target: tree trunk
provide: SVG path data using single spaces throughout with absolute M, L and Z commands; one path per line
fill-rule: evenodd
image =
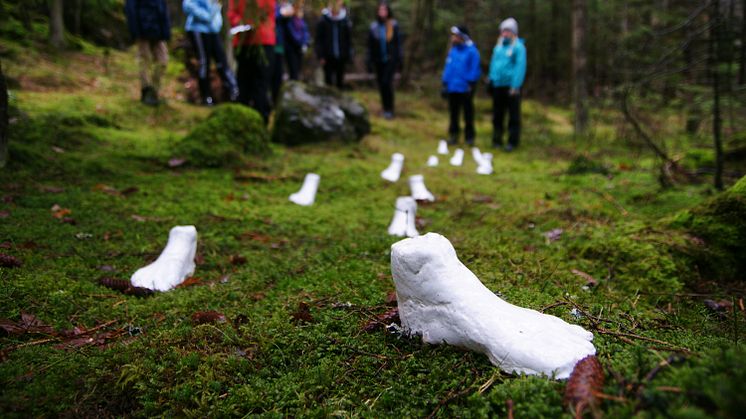
M 420 57 L 423 40 L 426 39 L 428 19 L 430 15 L 428 11 L 434 7 L 434 0 L 414 0 L 412 8 L 412 13 L 410 25 L 410 32 L 405 47 L 405 61 L 402 73 L 402 84 L 409 85 L 412 74 L 417 73 L 416 65 L 421 63 Z
M 3 73 L 2 72 L 2 65 L 0 62 L 0 169 L 6 166 L 8 153 L 7 149 L 8 143 L 8 95 L 6 81 Z
M 81 17 L 83 4 L 83 0 L 75 0 L 74 4 L 73 13 L 73 25 L 72 32 L 77 35 L 81 35 Z
M 741 66 L 738 77 L 738 84 L 746 84 L 746 0 L 743 0 L 741 6 Z
M 581 135 L 586 132 L 588 123 L 587 71 L 586 32 L 586 17 L 587 9 L 586 0 L 573 0 L 572 5 L 572 41 L 573 63 L 573 82 L 575 115 L 574 124 L 576 135 Z
M 63 0 L 51 0 L 50 4 L 49 41 L 52 46 L 57 49 L 64 48 L 65 44 L 64 31 L 63 6 Z
M 720 50 L 719 45 L 721 28 L 722 22 L 719 7 L 719 0 L 714 0 L 711 5 L 710 22 L 711 22 L 709 46 L 709 66 L 711 74 L 712 89 L 713 95 L 713 135 L 715 154 L 715 160 L 716 166 L 714 180 L 714 186 L 719 190 L 723 190 L 723 182 L 722 178 L 723 168 L 723 154 L 721 132 L 721 126 L 722 124 L 720 106 L 720 78 L 718 66 L 718 59 Z

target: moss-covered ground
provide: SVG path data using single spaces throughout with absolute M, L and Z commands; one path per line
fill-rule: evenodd
M 364 333 L 361 325 L 387 310 L 386 296 L 394 290 L 389 267 L 389 247 L 397 240 L 385 234 L 396 197 L 409 193 L 405 180 L 389 185 L 378 177 L 394 151 L 406 155 L 404 177 L 421 172 L 438 201 L 420 208 L 420 232 L 440 232 L 452 241 L 462 261 L 489 287 L 511 303 L 550 313 L 593 330 L 599 358 L 606 369 L 605 397 L 598 410 L 609 417 L 733 417 L 743 413 L 746 403 L 746 353 L 738 346 L 744 335 L 742 272 L 724 283 L 702 275 L 675 251 L 696 239 L 669 229 L 662 221 L 709 199 L 713 192 L 706 184 L 660 189 L 654 158 L 616 137 L 608 115 L 596 115 L 602 123 L 591 139 L 572 139 L 568 110 L 525 101 L 524 145 L 514 153 L 495 152 L 493 176 L 478 176 L 469 152 L 462 167 L 424 167 L 446 129 L 446 111 L 432 94 L 399 93 L 399 117 L 392 122 L 373 117 L 373 132 L 358 145 L 335 143 L 292 148 L 274 146 L 270 157 L 257 157 L 238 169 L 169 168 L 167 163 L 179 141 L 210 112 L 178 101 L 176 82 L 170 85 L 168 105 L 154 110 L 138 104 L 134 62 L 129 54 L 113 52 L 105 64 L 96 50 L 60 56 L 15 51 L 2 68 L 23 87 L 12 91 L 14 103 L 21 111 L 12 126 L 10 167 L 0 173 L 0 251 L 22 261 L 20 268 L 0 268 L 0 318 L 18 321 L 23 311 L 58 329 L 102 326 L 120 332 L 102 344 L 57 348 L 59 341 L 44 335 L 0 335 L 0 415 L 4 417 L 57 416 L 163 416 L 230 417 L 253 416 L 424 417 L 506 417 L 510 399 L 515 417 L 571 417 L 562 400 L 565 383 L 542 377 L 513 376 L 499 372 L 484 356 L 445 346 L 433 346 L 382 331 Z M 199 262 L 193 285 L 145 298 L 124 295 L 98 285 L 101 276 L 125 279 L 159 254 L 173 225 L 195 224 L 199 232 Z M 308 209 L 292 205 L 287 199 L 310 170 L 322 176 L 316 204 Z M 565 174 L 572 161 L 581 153 L 602 164 L 610 173 Z M 486 149 L 490 134 L 488 101 L 479 98 L 479 142 Z M 193 313 L 210 309 L 224 313 L 227 323 L 194 324 Z M 375 113 L 379 110 L 374 90 L 353 93 Z M 720 314 L 706 307 L 703 299 L 731 302 Z M 296 315 L 301 303 L 307 304 L 311 319 Z

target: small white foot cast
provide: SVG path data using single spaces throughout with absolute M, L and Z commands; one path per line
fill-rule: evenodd
M 450 160 L 450 164 L 453 166 L 461 166 L 463 163 L 464 153 L 463 149 L 458 148 L 454 153 L 454 154 Z
M 130 280 L 132 285 L 157 291 L 167 291 L 173 289 L 194 273 L 195 267 L 194 261 L 197 245 L 197 229 L 193 226 L 178 226 L 170 229 L 168 243 L 156 261 L 136 271 Z
M 472 150 L 472 156 L 477 165 L 482 165 L 483 163 L 483 155 L 480 150 L 476 147 L 472 147 L 471 152 Z
M 432 155 L 428 158 L 427 162 L 427 166 L 430 167 L 437 167 L 439 163 L 439 160 L 437 156 L 433 155 Z
M 439 143 L 437 151 L 438 154 L 444 155 L 448 155 L 449 153 L 447 142 L 444 140 L 440 140 Z
M 417 208 L 417 204 L 413 197 L 399 197 L 396 201 L 396 207 L 392 221 L 388 229 L 388 233 L 391 235 L 401 237 L 415 237 L 419 235 L 418 231 L 416 229 L 415 221 Z
M 409 184 L 411 192 L 411 196 L 417 201 L 423 201 L 434 202 L 435 198 L 431 192 L 427 188 L 424 182 L 424 176 L 420 175 L 414 175 L 409 178 Z
M 460 262 L 451 243 L 441 235 L 429 233 L 416 238 L 402 240 L 392 246 L 391 266 L 397 294 L 399 313 L 403 328 L 413 334 L 421 334 L 424 342 L 434 344 L 446 343 L 486 354 L 493 364 L 510 373 L 543 374 L 561 379 L 568 378 L 577 362 L 589 355 L 596 354 L 592 342 L 593 335 L 579 326 L 569 324 L 559 318 L 509 304 L 487 289 L 471 271 Z
M 392 156 L 390 166 L 381 173 L 381 177 L 386 180 L 392 182 L 397 182 L 401 174 L 402 169 L 404 160 L 404 156 L 399 153 L 394 153 Z
M 492 153 L 485 153 L 481 155 L 482 161 L 479 165 L 477 169 L 477 173 L 483 175 L 489 175 L 493 173 L 493 168 L 492 161 L 493 157 Z
M 303 185 L 299 192 L 291 194 L 289 198 L 290 201 L 298 205 L 305 206 L 310 206 L 314 204 L 316 195 L 320 181 L 320 177 L 318 174 L 310 173 L 305 176 Z

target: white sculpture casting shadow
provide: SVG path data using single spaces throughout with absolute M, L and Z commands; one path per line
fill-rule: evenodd
M 411 196 L 417 201 L 423 201 L 434 202 L 435 198 L 433 194 L 428 190 L 424 182 L 424 175 L 414 175 L 409 178 L 409 184 L 411 192 Z
M 290 201 L 298 205 L 305 206 L 310 206 L 314 204 L 316 195 L 320 181 L 320 177 L 318 174 L 310 173 L 305 176 L 303 185 L 299 192 L 291 194 L 289 198 Z
M 464 153 L 463 149 L 458 148 L 460 149 L 455 150 L 454 154 L 450 160 L 450 164 L 453 166 L 461 166 L 463 163 Z
M 416 218 L 417 204 L 414 198 L 410 197 L 398 197 L 396 203 L 395 212 L 388 230 L 389 235 L 401 237 L 415 237 L 419 235 L 415 225 Z
M 381 173 L 381 177 L 386 180 L 392 182 L 397 182 L 400 177 L 403 165 L 404 160 L 404 156 L 399 153 L 394 153 L 392 156 L 390 166 Z
M 443 155 L 448 155 L 449 153 L 448 146 L 446 140 L 440 140 L 438 146 L 437 153 Z
M 429 233 L 416 238 L 402 240 L 392 246 L 391 266 L 397 294 L 399 313 L 403 328 L 413 334 L 421 334 L 424 342 L 434 344 L 445 343 L 470 349 L 487 355 L 493 364 L 510 373 L 543 374 L 561 379 L 568 378 L 577 362 L 586 356 L 596 354 L 592 342 L 593 335 L 579 326 L 569 324 L 559 318 L 509 304 L 487 289 L 471 271 L 459 261 L 454 248 L 446 238 L 438 234 Z
M 437 167 L 439 163 L 439 160 L 437 156 L 433 155 L 430 155 L 427 161 L 427 166 L 430 167 Z
M 472 156 L 474 160 L 478 166 L 483 164 L 483 156 L 480 150 L 476 147 L 472 147 L 471 152 L 472 150 Z
M 193 274 L 195 269 L 195 264 L 194 260 L 197 246 L 197 229 L 193 226 L 178 226 L 170 229 L 168 243 L 156 261 L 136 271 L 130 281 L 133 286 L 150 289 L 156 291 L 167 291 L 176 287 Z

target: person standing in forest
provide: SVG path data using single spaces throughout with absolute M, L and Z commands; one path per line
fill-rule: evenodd
M 276 4 L 275 11 L 275 16 L 276 24 L 275 28 L 276 42 L 274 50 L 274 58 L 271 63 L 271 93 L 272 103 L 276 106 L 279 100 L 279 95 L 284 79 L 285 70 L 284 66 L 285 56 L 285 43 L 284 38 L 285 32 L 283 28 L 285 19 L 292 15 L 292 6 L 288 0 L 281 0 Z
M 282 27 L 284 32 L 285 54 L 288 76 L 289 80 L 299 80 L 303 62 L 303 58 L 307 50 L 310 43 L 310 35 L 307 23 L 304 18 L 304 0 L 298 0 L 293 4 L 292 13 L 288 18 L 284 19 Z
M 255 109 L 261 114 L 266 124 L 269 120 L 271 109 L 269 94 L 272 74 L 272 64 L 274 59 L 276 39 L 275 26 L 275 0 L 229 0 L 228 18 L 232 27 L 236 27 L 240 25 L 252 25 L 252 30 L 240 32 L 234 37 L 234 45 L 237 51 L 238 70 L 237 75 L 239 90 L 239 102 Z
M 332 0 L 327 8 L 323 9 L 321 18 L 317 26 L 315 48 L 318 59 L 323 68 L 326 85 L 334 85 L 341 89 L 344 85 L 345 68 L 352 55 L 351 30 L 351 23 L 349 19 L 347 10 L 342 0 Z
M 395 101 L 393 84 L 396 71 L 401 65 L 403 61 L 399 26 L 388 3 L 382 2 L 378 5 L 376 21 L 372 23 L 369 30 L 367 63 L 369 71 L 375 71 L 381 97 L 384 119 L 393 119 Z
M 521 88 L 525 78 L 527 57 L 524 41 L 518 37 L 518 22 L 513 18 L 508 18 L 499 25 L 501 34 L 493 50 L 489 71 L 488 87 L 493 100 L 493 133 L 492 144 L 494 148 L 502 148 L 503 143 L 504 119 L 507 109 L 509 116 L 508 128 L 509 134 L 508 144 L 504 148 L 508 153 L 520 145 L 521 115 Z
M 476 134 L 474 123 L 474 94 L 476 85 L 481 75 L 480 56 L 479 51 L 471 39 L 467 28 L 463 26 L 453 26 L 451 30 L 451 47 L 447 57 L 442 79 L 443 87 L 443 96 L 448 100 L 450 116 L 449 133 L 450 137 L 449 144 L 454 145 L 458 143 L 460 129 L 459 122 L 461 112 L 463 108 L 465 127 L 465 141 L 467 145 L 474 145 Z
M 211 90 L 210 69 L 210 60 L 215 59 L 216 67 L 223 84 L 223 88 L 227 92 L 230 101 L 237 101 L 239 92 L 237 82 L 234 74 L 228 64 L 220 35 L 223 24 L 221 0 L 184 0 L 182 5 L 186 18 L 185 30 L 188 34 L 199 59 L 198 79 L 200 95 L 204 105 L 210 106 L 214 104 Z
M 162 77 L 168 63 L 168 50 L 167 43 L 170 39 L 171 34 L 168 7 L 165 0 L 125 0 L 125 12 L 130 33 L 138 48 L 138 58 L 140 70 L 141 90 L 141 102 L 150 106 L 156 106 L 160 104 L 159 95 Z

